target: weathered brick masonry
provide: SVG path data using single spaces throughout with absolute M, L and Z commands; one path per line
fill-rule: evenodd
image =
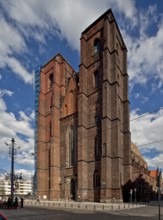
M 127 61 L 127 50 L 112 11 L 108 10 L 85 30 L 81 35 L 81 57 L 78 74 L 74 70 L 62 56 L 58 54 L 42 67 L 40 73 L 40 83 L 38 123 L 37 152 L 37 195 L 43 198 L 47 198 L 51 200 L 64 199 L 85 200 L 89 201 L 108 202 L 114 200 L 119 201 L 123 201 L 123 186 L 132 178 L 131 153 L 131 146 L 129 122 L 129 111 Z

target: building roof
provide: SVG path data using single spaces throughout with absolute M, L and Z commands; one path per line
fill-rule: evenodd
M 110 21 L 108 22 L 112 22 L 114 21 L 116 25 L 117 29 L 119 33 L 124 46 L 124 49 L 128 50 L 127 49 L 127 48 L 123 39 L 119 28 L 113 13 L 111 9 L 109 9 L 104 13 L 97 19 L 84 30 L 81 34 L 82 35 L 84 34 L 90 29 L 94 26 L 101 20 L 106 18 Z M 111 20 L 109 19 L 108 14 L 111 14 Z
M 58 53 L 54 56 L 43 65 L 42 68 L 46 67 L 48 64 L 54 60 L 58 59 L 56 58 L 58 57 L 62 58 L 73 70 L 75 74 L 76 72 L 72 66 L 70 64 L 63 56 L 61 53 Z
M 145 161 L 145 160 L 142 155 L 137 146 L 132 142 L 131 143 L 131 149 L 133 153 L 134 153 L 138 156 L 144 161 Z
M 157 172 L 159 171 L 155 170 L 150 170 L 150 175 L 151 177 L 155 177 L 156 179 L 157 176 Z

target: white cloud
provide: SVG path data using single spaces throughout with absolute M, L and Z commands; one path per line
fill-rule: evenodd
M 8 58 L 7 61 L 8 61 L 7 64 L 10 69 L 12 69 L 13 72 L 21 78 L 22 78 L 25 83 L 29 83 L 32 84 L 32 80 L 33 78 L 32 74 L 29 73 L 22 65 L 18 60 L 12 57 L 13 58 Z
M 35 112 L 33 110 L 30 116 L 30 118 L 34 120 L 35 118 Z
M 149 99 L 149 97 L 146 97 L 139 93 L 134 93 L 135 100 L 136 99 L 140 99 L 141 101 L 141 103 L 146 103 Z
M 154 18 L 151 21 L 151 15 L 153 18 L 153 16 L 151 8 L 150 6 L 146 13 L 143 15 L 143 10 L 141 13 L 137 14 L 140 18 L 138 33 L 137 32 L 138 36 L 136 37 L 132 34 L 124 29 L 122 31 L 124 37 L 128 48 L 128 60 L 129 66 L 128 70 L 130 78 L 130 81 L 134 84 L 138 83 L 141 84 L 145 84 L 151 79 L 158 79 L 160 80 L 160 84 L 159 86 L 161 87 L 163 83 L 163 66 L 162 62 L 163 58 L 163 20 L 160 19 L 157 23 L 154 24 L 155 28 L 157 24 L 156 33 L 153 33 L 153 35 L 149 35 L 148 30 L 149 32 L 149 26 L 155 21 Z M 159 19 L 159 15 L 157 17 L 157 11 L 155 13 L 155 17 Z
M 5 95 L 10 96 L 14 95 L 13 94 L 13 92 L 9 90 L 3 89 L 2 91 L 0 88 L 0 112 L 3 112 L 7 109 L 6 104 L 4 101 L 2 97 Z M 2 126 L 1 124 L 0 126 Z
M 30 153 L 34 151 L 34 131 L 31 125 L 31 123 L 33 120 L 33 112 L 31 112 L 29 116 L 24 112 L 22 111 L 19 112 L 19 119 L 17 119 L 13 113 L 5 111 L 7 110 L 7 106 L 3 98 L 4 95 L 12 96 L 13 92 L 8 90 L 0 90 L 0 109 L 1 113 L 0 122 L 0 147 L 1 145 L 0 152 L 0 158 L 8 158 L 8 146 L 5 145 L 5 142 L 9 144 L 10 148 L 11 146 L 11 137 L 15 138 L 15 149 L 19 148 L 17 147 L 21 147 L 17 152 L 17 156 L 21 161 L 18 163 L 30 165 L 33 164 L 34 157 L 31 157 Z M 26 152 L 26 158 L 22 153 L 22 152 Z
M 152 158 L 145 157 L 145 159 L 147 162 L 148 166 L 150 166 L 156 169 L 158 167 L 162 168 L 163 170 L 163 154 L 161 154 Z
M 1 54 L 5 55 L 6 53 L 11 55 L 14 49 L 14 52 L 20 52 L 25 51 L 26 47 L 24 40 L 22 36 L 18 31 L 18 30 L 13 27 L 11 23 L 11 26 L 1 15 L 0 17 L 0 24 L 1 28 L 0 33 L 0 37 L 1 41 L 0 42 L 0 46 Z M 13 37 L 14 35 L 14 39 L 13 41 Z
M 70 47 L 79 51 L 79 40 L 81 32 L 96 19 L 109 8 L 112 8 L 115 13 L 125 15 L 119 17 L 118 23 L 121 27 L 123 35 L 129 51 L 129 71 L 130 79 L 134 85 L 136 83 L 144 84 L 151 78 L 159 78 L 163 83 L 163 65 L 162 61 L 163 57 L 163 22 L 159 20 L 159 16 L 157 13 L 157 7 L 154 5 L 149 6 L 146 10 L 136 10 L 135 1 L 129 0 L 122 1 L 120 0 L 103 0 L 102 3 L 97 0 L 80 0 L 76 1 L 70 0 L 62 0 L 64 1 L 56 0 L 55 2 L 51 0 L 43 1 L 35 0 L 21 1 L 15 0 L 16 1 L 7 0 L 0 3 L 13 21 L 14 28 L 1 18 L 1 22 L 4 27 L 4 33 L 1 33 L 2 37 L 2 46 L 1 46 L 5 54 L 7 50 L 11 52 L 14 50 L 20 53 L 27 48 L 24 37 L 27 39 L 32 38 L 38 42 L 45 43 L 47 37 L 55 35 L 62 39 L 66 39 L 68 44 Z M 25 69 L 22 64 L 12 58 L 9 62 L 9 67 L 27 83 L 31 83 L 32 80 L 30 74 Z M 156 23 L 158 27 L 157 32 L 151 36 L 148 35 L 148 30 L 151 24 Z M 138 30 L 137 31 L 138 36 L 131 35 L 133 28 Z M 11 36 L 15 36 L 16 40 L 10 40 Z M 4 59 L 0 62 L 3 63 Z M 127 27 L 126 24 L 130 24 Z
M 1 25 L 0 34 L 0 40 L 1 38 L 0 45 L 0 52 L 1 50 L 0 57 L 0 66 L 1 68 L 5 68 L 6 67 L 11 69 L 17 76 L 21 77 L 25 83 L 32 83 L 32 76 L 25 68 L 20 62 L 20 61 L 13 57 L 15 54 L 15 53 L 19 54 L 24 53 L 27 49 L 26 44 L 23 37 L 19 31 L 14 27 L 13 28 L 13 24 L 9 24 L 1 15 L 0 18 L 0 27 Z
M 14 92 L 6 89 L 2 89 L 4 90 L 0 90 L 0 97 L 3 97 L 5 95 L 12 96 Z
M 20 118 L 20 120 L 27 122 L 28 122 L 32 119 L 26 115 L 23 111 L 21 111 L 19 112 Z
M 161 109 L 161 110 L 154 113 L 148 114 L 148 113 L 144 115 L 144 117 L 137 112 L 139 111 L 133 111 L 131 112 L 131 122 L 130 126 L 131 126 L 132 141 L 138 146 L 140 150 L 145 152 L 147 150 L 148 152 L 151 151 L 151 156 L 152 154 L 152 149 L 154 149 L 160 152 L 163 152 L 163 141 L 158 141 L 163 139 L 162 137 L 163 123 L 163 109 Z M 139 118 L 137 119 L 132 121 L 133 118 Z
M 102 2 L 98 0 L 71 0 L 67 1 L 53 0 L 42 1 L 38 0 L 18 1 L 7 0 L 0 3 L 5 9 L 11 22 L 8 22 L 1 14 L 0 21 L 0 52 L 0 68 L 8 67 L 12 72 L 26 83 L 32 84 L 32 76 L 25 67 L 23 63 L 15 55 L 23 56 L 29 52 L 27 45 L 28 41 L 32 39 L 36 42 L 46 44 L 46 39 L 55 35 L 61 39 L 66 39 L 67 43 L 71 48 L 79 51 L 79 40 L 81 32 L 104 12 L 109 8 L 113 8 L 113 13 L 116 12 L 119 16 L 118 24 L 121 28 L 122 35 L 128 48 L 128 56 L 130 84 L 135 85 L 136 83 L 145 84 L 152 78 L 160 81 L 156 88 L 161 88 L 163 80 L 163 30 L 163 20 L 160 19 L 156 6 L 151 6 L 145 10 L 136 10 L 135 1 L 131 0 L 103 0 Z M 0 120 L 0 133 L 1 141 L 4 142 L 13 136 L 19 143 L 23 147 L 24 151 L 33 149 L 33 130 L 30 125 L 31 120 L 34 116 L 34 111 L 30 116 L 20 110 L 19 114 L 20 118 L 18 120 L 13 113 L 5 112 L 7 108 L 6 104 L 2 98 L 0 98 L 0 109 L 2 113 Z M 139 145 L 152 142 L 162 138 L 163 120 L 162 111 L 149 115 L 138 120 L 131 122 L 132 140 Z M 148 32 L 151 22 L 155 24 L 156 32 L 151 35 Z M 27 135 L 27 142 L 18 137 L 18 133 Z M 131 118 L 140 116 L 138 111 L 131 113 Z M 153 145 L 140 148 L 148 150 L 152 149 Z M 158 151 L 162 151 L 162 145 L 157 145 L 156 148 Z M 148 97 L 142 97 L 142 100 L 147 101 Z M 137 93 L 136 98 L 141 97 Z M 132 34 L 135 30 L 136 34 Z
M 7 109 L 6 104 L 3 99 L 0 98 L 0 112 L 3 111 L 5 111 Z
M 12 19 L 16 22 L 17 26 L 19 25 L 20 30 L 27 30 L 22 32 L 26 35 L 28 31 L 30 37 L 31 33 L 35 33 L 36 39 L 38 36 L 34 31 L 34 27 L 38 29 L 42 29 L 44 34 L 56 34 L 62 38 L 65 38 L 70 46 L 75 49 L 79 50 L 79 40 L 81 32 L 91 23 L 99 16 L 109 8 L 113 8 L 115 11 L 119 11 L 124 13 L 129 20 L 135 21 L 136 15 L 135 17 L 136 9 L 133 1 L 129 0 L 125 0 L 125 4 L 118 0 L 103 0 L 102 3 L 97 0 L 82 0 L 75 1 L 71 0 L 67 1 L 68 0 L 59 1 L 61 0 L 51 1 L 53 0 L 41 1 L 37 0 L 33 1 L 32 0 L 24 1 L 19 2 L 18 0 L 13 1 L 7 0 L 1 3 Z M 44 39 L 43 34 L 40 40 Z M 87 17 L 87 19 L 84 18 Z
M 163 165 L 161 161 L 163 154 L 163 139 L 162 135 L 163 127 L 163 109 L 161 109 L 161 110 L 154 113 L 148 114 L 146 114 L 143 118 L 142 116 L 144 115 L 140 115 L 137 110 L 132 111 L 131 114 L 131 124 L 130 123 L 131 129 L 131 137 L 132 141 L 136 144 L 141 151 L 145 155 L 148 153 L 148 157 L 145 156 L 145 158 L 147 160 L 148 166 L 152 166 L 154 167 L 159 166 L 163 168 Z M 158 156 L 154 156 L 157 151 Z M 132 120 L 132 119 L 136 119 L 134 118 L 140 118 L 136 120 Z
M 135 93 L 134 95 L 135 99 L 137 99 L 141 96 L 140 95 L 139 93 Z

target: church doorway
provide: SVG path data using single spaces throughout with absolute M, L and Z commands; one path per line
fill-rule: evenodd
M 76 183 L 74 179 L 71 179 L 71 199 L 74 200 L 76 199 Z

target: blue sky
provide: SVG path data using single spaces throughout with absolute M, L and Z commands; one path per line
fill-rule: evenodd
M 44 1 L 36 0 L 0 0 L 0 106 L 0 168 L 10 172 L 10 159 L 8 156 L 8 147 L 5 142 L 10 144 L 12 138 L 15 138 L 16 143 L 15 147 L 20 147 L 15 158 L 15 172 L 20 173 L 29 178 L 33 171 L 33 158 L 31 154 L 34 150 L 34 82 L 33 73 L 36 67 L 45 63 L 59 51 L 77 72 L 80 61 L 80 40 L 81 32 L 103 13 L 110 8 L 112 9 L 128 49 L 129 99 L 130 97 L 130 111 L 131 119 L 138 118 L 135 120 L 131 121 L 131 137 L 133 142 L 137 144 L 144 157 L 147 161 L 149 167 L 154 169 L 158 166 L 163 169 L 163 136 L 163 32 L 163 5 L 161 0 L 156 1 L 152 0 L 101 0 L 48 0 Z

